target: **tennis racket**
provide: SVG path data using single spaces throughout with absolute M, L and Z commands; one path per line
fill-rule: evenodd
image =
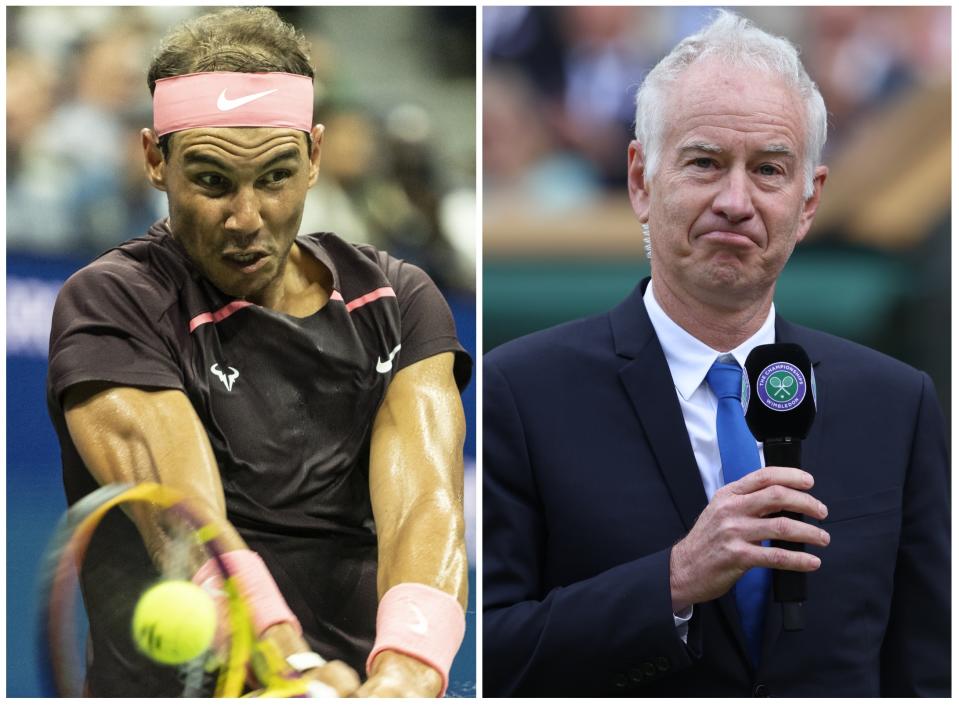
M 61 520 L 48 547 L 41 577 L 41 665 L 61 697 L 80 697 L 91 695 L 86 665 L 91 641 L 83 610 L 78 608 L 81 585 L 97 585 L 98 595 L 111 595 L 107 605 L 100 599 L 96 608 L 102 619 L 114 620 L 113 633 L 127 632 L 129 645 L 120 636 L 123 663 L 135 673 L 149 673 L 141 683 L 163 682 L 163 693 L 191 697 L 240 697 L 247 689 L 248 679 L 257 683 L 246 697 L 302 697 L 316 691 L 290 667 L 269 641 L 255 641 L 249 611 L 223 558 L 224 523 L 178 491 L 156 483 L 105 485 L 73 505 Z M 222 579 L 224 609 L 217 610 L 217 645 L 187 662 L 173 666 L 161 666 L 136 651 L 131 615 L 143 591 L 164 580 L 189 580 L 198 565 L 212 557 Z M 122 510 L 133 512 L 148 509 L 167 539 L 155 548 L 149 565 L 117 555 L 90 555 L 91 540 L 98 527 L 124 518 L 117 515 Z M 143 691 L 140 697 L 158 694 Z

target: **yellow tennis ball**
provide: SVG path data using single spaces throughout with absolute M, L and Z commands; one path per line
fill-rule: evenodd
M 169 580 L 149 588 L 140 598 L 134 612 L 132 629 L 134 640 L 142 652 L 157 662 L 169 665 L 175 665 L 187 662 L 199 656 L 211 646 L 216 630 L 217 611 L 213 598 L 200 587 L 186 580 Z

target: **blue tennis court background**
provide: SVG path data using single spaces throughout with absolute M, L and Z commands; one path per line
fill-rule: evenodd
M 8 252 L 7 265 L 7 583 L 7 697 L 53 696 L 52 686 L 41 679 L 38 664 L 39 647 L 37 581 L 40 562 L 46 544 L 65 507 L 60 473 L 58 441 L 47 415 L 45 397 L 46 356 L 50 310 L 61 282 L 87 261 L 75 258 L 28 256 Z M 466 638 L 451 670 L 449 697 L 474 697 L 476 692 L 475 553 L 470 536 L 470 592 Z M 475 359 L 475 303 L 471 295 L 448 295 L 462 343 Z M 472 484 L 475 453 L 475 378 L 463 395 L 468 431 L 466 447 L 467 485 Z M 467 523 L 470 534 L 475 530 L 475 515 L 472 511 L 471 490 L 467 494 Z

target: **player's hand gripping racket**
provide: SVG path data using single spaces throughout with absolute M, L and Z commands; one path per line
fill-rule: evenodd
M 113 644 L 120 644 L 114 657 L 121 674 L 128 668 L 130 682 L 142 684 L 141 697 L 160 694 L 190 697 L 240 697 L 250 681 L 256 684 L 248 697 L 298 697 L 336 694 L 292 669 L 269 640 L 255 641 L 249 610 L 223 556 L 224 523 L 174 489 L 150 482 L 135 485 L 115 484 L 102 487 L 75 504 L 62 519 L 49 546 L 41 582 L 41 626 L 45 647 L 41 661 L 60 696 L 77 697 L 91 694 L 85 656 L 90 641 L 83 624 L 84 610 L 77 610 L 79 588 L 98 590 L 97 608 L 105 620 L 113 620 Z M 93 559 L 88 552 L 95 529 L 113 512 L 115 521 L 118 506 L 128 511 L 150 509 L 152 520 L 160 523 L 166 540 L 152 549 L 153 559 L 148 566 L 119 554 Z M 190 581 L 197 565 L 212 558 L 222 578 L 221 594 L 214 596 Z

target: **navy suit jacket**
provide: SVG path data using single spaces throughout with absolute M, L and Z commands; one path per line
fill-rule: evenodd
M 803 345 L 814 366 L 818 395 L 818 413 L 803 449 L 803 466 L 816 477 L 812 494 L 828 505 L 829 517 L 820 524 L 832 535 L 829 547 L 806 549 L 822 557 L 821 569 L 809 575 L 804 631 L 783 631 L 780 606 L 769 600 L 760 664 L 754 669 L 748 658 L 732 594 L 695 606 L 686 644 L 679 638 L 672 616 L 668 566 L 671 547 L 688 533 L 707 502 L 667 364 L 642 300 L 645 281 L 621 304 L 608 313 L 533 334 L 499 347 L 484 357 L 484 695 L 647 696 L 831 696 L 950 695 L 950 579 L 948 458 L 943 420 L 929 376 L 893 359 L 853 343 L 776 319 L 776 340 Z

